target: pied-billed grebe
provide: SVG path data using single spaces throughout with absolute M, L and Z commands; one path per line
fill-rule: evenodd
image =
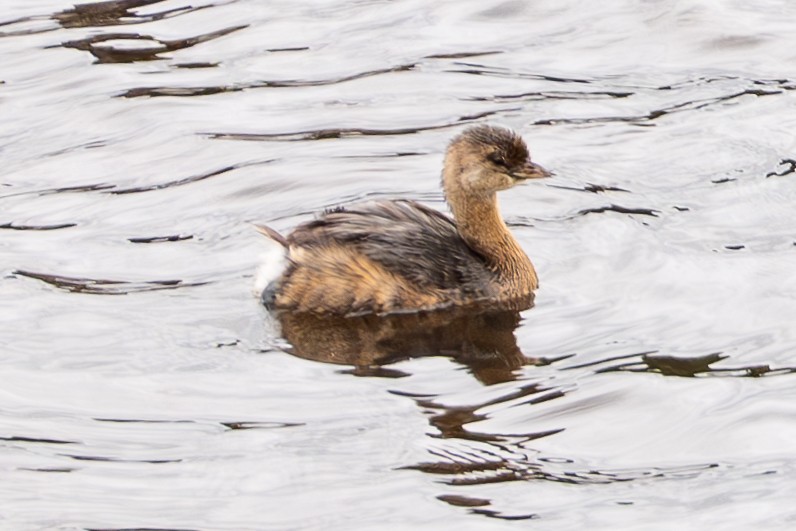
M 270 278 L 258 277 L 258 284 L 265 287 L 261 298 L 268 309 L 341 315 L 376 313 L 381 314 L 487 304 L 494 307 L 508 306 L 531 298 L 538 281 L 535 269 L 499 214 L 495 193 L 527 179 L 546 177 L 550 173 L 530 160 L 527 147 L 521 137 L 507 129 L 484 125 L 469 128 L 453 139 L 447 150 L 442 175 L 442 185 L 454 219 L 411 200 L 369 202 L 326 211 L 318 218 L 300 225 L 285 238 L 268 227 L 257 226 L 261 232 L 282 246 L 284 268 L 278 271 L 270 268 Z

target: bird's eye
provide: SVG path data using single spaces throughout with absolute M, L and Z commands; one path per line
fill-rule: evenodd
M 495 152 L 492 153 L 488 155 L 488 159 L 498 166 L 501 166 L 508 169 L 508 165 L 504 158 L 499 153 Z

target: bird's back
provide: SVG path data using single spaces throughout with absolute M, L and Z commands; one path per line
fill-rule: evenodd
M 495 276 L 481 257 L 470 248 L 459 234 L 454 223 L 448 216 L 413 201 L 385 201 L 366 203 L 328 211 L 316 219 L 298 226 L 287 238 L 289 264 L 281 278 L 269 287 L 266 303 L 274 309 L 341 314 L 386 313 L 432 309 L 487 300 L 497 295 Z

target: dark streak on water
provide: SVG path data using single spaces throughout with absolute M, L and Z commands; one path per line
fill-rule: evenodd
M 141 61 L 163 60 L 162 54 L 176 51 L 216 39 L 245 28 L 247 26 L 237 26 L 214 32 L 184 39 L 172 40 L 160 40 L 152 36 L 135 33 L 113 33 L 92 36 L 84 39 L 64 42 L 61 46 L 89 52 L 96 58 L 98 63 L 127 63 Z M 149 46 L 132 49 L 116 48 L 112 46 L 103 46 L 103 43 L 112 41 L 133 41 L 137 43 L 141 41 L 147 42 Z
M 107 295 L 124 295 L 139 292 L 180 289 L 185 287 L 202 286 L 206 282 L 187 282 L 179 280 L 130 281 L 71 277 L 21 270 L 15 270 L 12 274 L 38 280 L 67 291 L 81 293 Z
M 0 225 L 0 229 L 5 229 L 21 231 L 49 231 L 75 227 L 76 223 L 65 223 L 49 225 L 30 225 L 16 224 L 12 222 Z
M 70 441 L 51 439 L 37 438 L 14 436 L 10 436 L 6 437 L 0 437 L 0 440 L 10 442 L 38 443 L 51 444 L 78 444 L 74 441 Z
M 284 88 L 315 87 L 345 83 L 356 80 L 391 73 L 409 71 L 415 68 L 415 64 L 398 65 L 398 66 L 329 79 L 317 80 L 285 80 L 261 81 L 247 84 L 195 87 L 142 87 L 129 90 L 118 95 L 126 98 L 170 96 L 175 97 L 181 97 L 202 96 L 223 93 L 229 93 L 255 89 L 272 88 Z
M 743 91 L 718 97 L 680 103 L 663 108 L 650 111 L 644 114 L 627 116 L 613 116 L 586 118 L 556 118 L 537 121 L 535 125 L 581 124 L 596 123 L 619 122 L 643 123 L 645 125 L 652 125 L 646 123 L 677 112 L 703 109 L 716 104 L 725 103 L 744 96 L 755 96 L 759 97 L 782 94 L 782 91 L 769 91 L 757 89 L 748 89 Z M 791 90 L 795 87 L 782 87 L 786 90 Z
M 61 456 L 80 461 L 110 462 L 119 463 L 133 463 L 156 464 L 156 465 L 178 463 L 182 461 L 180 459 L 170 460 L 146 460 L 122 459 L 99 456 L 88 456 L 65 454 L 60 454 Z
M 224 174 L 240 167 L 236 165 L 230 166 L 202 174 L 192 176 L 181 179 L 153 185 L 139 187 L 135 187 L 123 189 L 101 189 L 107 193 L 116 195 L 149 192 L 162 189 L 175 187 L 197 182 Z
M 154 243 L 173 242 L 190 240 L 195 237 L 192 235 L 170 235 L 168 236 L 140 237 L 128 238 L 131 243 Z
M 460 126 L 467 123 L 471 123 L 487 117 L 495 115 L 501 112 L 513 111 L 519 109 L 503 109 L 499 111 L 488 111 L 472 115 L 460 117 L 456 123 L 449 123 L 410 128 L 386 129 L 340 128 L 270 134 L 206 133 L 211 139 L 256 141 L 270 141 L 275 140 L 284 141 L 333 139 L 362 136 L 379 136 L 412 135 L 425 131 L 444 129 Z
M 623 207 L 619 205 L 609 205 L 604 207 L 598 207 L 581 210 L 578 215 L 582 215 L 596 213 L 602 213 L 610 211 L 622 214 L 634 214 L 657 217 L 658 211 L 652 209 Z
M 52 473 L 69 473 L 74 471 L 77 469 L 65 467 L 51 468 L 30 468 L 20 467 L 19 471 L 20 470 L 33 472 Z

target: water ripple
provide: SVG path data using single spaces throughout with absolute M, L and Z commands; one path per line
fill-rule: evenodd
M 92 278 L 72 277 L 22 270 L 15 270 L 13 274 L 42 281 L 57 288 L 71 292 L 104 295 L 125 295 L 133 293 L 180 289 L 186 287 L 204 286 L 209 282 L 191 282 L 180 280 L 162 280 L 140 281 L 113 280 Z
M 221 30 L 188 38 L 169 40 L 164 40 L 148 35 L 143 35 L 136 33 L 111 33 L 91 36 L 83 39 L 63 42 L 61 46 L 88 52 L 96 58 L 98 63 L 127 63 L 143 61 L 163 60 L 162 54 L 180 50 L 213 40 L 243 29 L 248 26 L 236 26 Z
M 360 79 L 392 73 L 409 71 L 415 68 L 416 63 L 399 65 L 392 67 L 346 75 L 328 79 L 314 80 L 279 80 L 261 81 L 231 85 L 206 86 L 202 87 L 140 87 L 129 89 L 117 96 L 126 98 L 153 97 L 162 97 L 166 96 L 179 97 L 203 96 L 222 93 L 229 93 L 262 88 L 282 88 L 315 87 L 340 84 Z

